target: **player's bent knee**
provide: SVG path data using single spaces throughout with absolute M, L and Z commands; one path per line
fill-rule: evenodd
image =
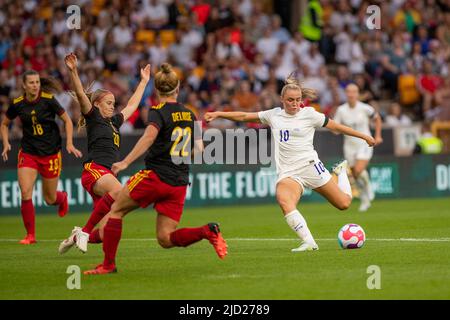
M 54 204 L 56 200 L 56 196 L 52 195 L 44 195 L 44 200 L 47 205 L 50 205 Z
M 349 196 L 346 196 L 341 199 L 336 206 L 339 210 L 346 210 L 350 207 L 352 200 Z
M 284 197 L 277 197 L 277 201 L 283 212 L 287 213 L 295 209 L 295 204 L 293 204 L 292 200 Z
M 118 189 L 113 190 L 109 192 L 108 192 L 111 197 L 115 200 L 117 199 L 120 193 L 121 189 L 122 188 L 118 188 Z
M 173 245 L 171 241 L 170 240 L 170 234 L 168 233 L 158 233 L 157 238 L 157 240 L 160 246 L 163 248 L 167 249 L 173 247 Z
M 21 199 L 31 199 L 32 197 L 32 189 L 28 190 L 23 190 L 21 193 Z

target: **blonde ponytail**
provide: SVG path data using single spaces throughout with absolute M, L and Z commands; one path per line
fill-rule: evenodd
M 285 84 L 283 88 L 282 89 L 281 94 L 282 98 L 285 94 L 287 90 L 297 90 L 301 91 L 302 95 L 302 99 L 306 98 L 311 100 L 315 100 L 317 98 L 317 94 L 316 90 L 309 88 L 304 88 L 299 80 L 298 80 L 296 71 L 293 71 L 285 80 Z

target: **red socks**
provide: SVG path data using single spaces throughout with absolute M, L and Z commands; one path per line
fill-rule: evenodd
M 88 221 L 84 227 L 83 227 L 82 231 L 90 234 L 94 228 L 110 210 L 114 200 L 110 195 L 109 193 L 106 193 L 97 203 L 95 206 L 93 211 Z
M 64 192 L 58 191 L 56 193 L 56 199 L 54 203 L 52 205 L 56 206 L 61 204 L 65 200 L 65 196 Z
M 105 257 L 104 259 L 103 266 L 106 268 L 115 268 L 115 258 L 120 239 L 121 239 L 122 227 L 122 219 L 109 218 L 107 223 L 105 226 L 104 230 L 103 249 Z
M 170 234 L 170 240 L 174 246 L 183 247 L 184 247 L 188 246 L 205 238 L 205 234 L 204 229 L 209 226 L 202 226 L 204 227 L 192 228 L 185 228 L 179 229 L 175 231 Z
M 99 229 L 95 229 L 90 233 L 89 238 L 89 243 L 93 243 L 95 244 L 102 243 L 102 238 L 101 240 Z
M 24 225 L 26 229 L 28 235 L 32 235 L 35 236 L 35 209 L 31 198 L 28 200 L 22 200 L 21 207 L 21 212 L 23 220 Z

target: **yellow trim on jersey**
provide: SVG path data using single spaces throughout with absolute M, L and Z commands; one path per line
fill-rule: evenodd
M 100 172 L 96 169 L 91 168 L 92 164 L 92 161 L 89 166 L 89 168 L 92 173 L 96 179 L 97 179 L 101 178 L 102 174 L 101 176 Z
M 60 150 L 58 153 L 58 166 L 59 164 L 58 172 L 57 176 L 59 177 L 61 173 L 62 167 L 62 154 Z
M 137 184 L 141 182 L 145 177 L 141 172 L 139 172 L 133 176 L 133 180 L 128 186 L 129 192 L 130 192 L 135 188 Z
M 164 108 L 165 103 L 160 103 L 159 105 L 155 106 L 151 106 L 151 109 L 156 109 L 157 110 L 162 108 L 163 106 Z
M 24 96 L 23 95 L 13 100 L 13 104 L 16 104 L 20 102 L 24 99 Z
M 128 184 L 128 187 L 130 193 L 144 178 L 148 177 L 148 173 L 152 171 L 150 170 L 141 170 L 141 171 L 135 174 L 130 180 L 133 179 L 133 181 Z
M 96 179 L 97 179 L 101 178 L 101 174 L 96 170 L 91 168 L 92 162 L 90 163 L 85 164 L 85 169 Z
M 53 98 L 53 94 L 48 93 L 44 92 L 41 92 L 41 97 L 42 97 L 46 98 L 51 99 Z

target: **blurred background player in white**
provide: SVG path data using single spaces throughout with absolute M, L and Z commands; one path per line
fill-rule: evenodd
M 382 130 L 382 121 L 380 116 L 373 107 L 358 100 L 359 96 L 359 90 L 356 84 L 349 84 L 346 89 L 347 102 L 337 108 L 334 118 L 335 121 L 365 134 L 371 135 L 369 126 L 372 119 L 375 123 L 375 145 L 382 143 L 381 128 Z M 373 148 L 369 147 L 359 139 L 348 136 L 344 136 L 344 144 L 343 149 L 344 157 L 347 161 L 360 192 L 361 203 L 358 211 L 367 211 L 371 203 L 375 196 L 374 192 L 371 186 L 369 175 L 366 169 L 373 154 Z
M 311 107 L 304 107 L 302 98 L 315 98 L 314 90 L 303 88 L 295 77 L 291 74 L 286 81 L 281 93 L 281 99 L 284 109 L 276 108 L 259 112 L 210 112 L 205 114 L 205 120 L 209 122 L 215 119 L 220 118 L 245 122 L 257 122 L 269 125 L 272 131 L 275 147 L 274 151 L 278 177 L 276 185 L 276 198 L 282 210 L 288 224 L 304 242 L 292 252 L 318 250 L 318 246 L 313 237 L 302 214 L 297 209 L 297 205 L 306 187 L 319 193 L 338 209 L 345 210 L 350 206 L 352 199 L 351 187 L 347 175 L 347 161 L 339 163 L 333 170 L 338 177 L 337 184 L 331 179 L 331 175 L 320 160 L 317 153 L 314 149 L 313 140 L 316 128 L 325 127 L 331 130 L 356 137 L 365 141 L 368 145 L 373 146 L 376 141 L 368 134 L 359 132 L 351 128 L 337 123 Z

